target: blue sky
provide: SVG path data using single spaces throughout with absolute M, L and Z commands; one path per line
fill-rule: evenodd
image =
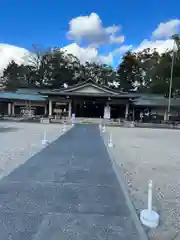
M 71 20 L 80 16 L 88 16 L 92 13 L 96 13 L 101 20 L 104 28 L 112 25 L 121 26 L 120 35 L 125 35 L 125 40 L 123 44 L 137 46 L 145 39 L 150 39 L 153 32 L 161 22 L 167 22 L 170 20 L 180 18 L 180 0 L 174 0 L 169 1 L 161 0 L 155 0 L 147 1 L 141 0 L 135 1 L 131 0 L 127 1 L 116 0 L 110 1 L 106 0 L 96 0 L 86 1 L 82 0 L 72 1 L 56 0 L 52 1 L 32 0 L 2 0 L 1 3 L 0 26 L 0 43 L 5 43 L 31 49 L 32 44 L 39 44 L 43 46 L 58 46 L 63 47 L 75 41 L 74 39 L 71 41 L 67 39 L 67 33 L 69 29 L 69 23 Z M 107 54 L 112 51 L 117 47 L 117 44 L 104 44 L 99 47 L 99 54 Z M 84 43 L 80 43 L 81 46 L 85 47 Z

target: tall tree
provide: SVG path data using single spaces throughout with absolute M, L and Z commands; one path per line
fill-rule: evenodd
M 3 83 L 4 86 L 6 90 L 15 90 L 23 84 L 27 83 L 27 79 L 26 78 L 28 69 L 25 66 L 21 65 L 20 66 L 13 61 L 11 61 L 7 67 L 8 68 L 4 69 L 2 77 Z
M 80 64 L 79 60 L 72 55 L 68 54 L 63 51 L 58 49 L 57 51 L 57 49 L 47 55 L 49 56 L 45 65 L 41 65 L 40 70 L 43 66 L 46 72 L 46 78 L 45 78 L 43 83 L 49 87 L 54 88 L 58 88 L 62 87 L 65 83 L 68 85 L 72 85 L 76 83 L 80 77 Z
M 154 49 L 147 48 L 140 52 L 136 53 L 137 62 L 139 74 L 140 76 L 138 80 L 138 91 L 145 92 L 150 92 L 152 91 L 151 87 L 154 83 L 157 78 L 156 70 L 161 58 L 160 54 Z
M 44 82 L 48 77 L 48 65 L 50 57 L 51 50 L 49 49 L 44 49 L 40 46 L 36 44 L 35 43 L 32 47 L 32 49 L 25 57 L 25 61 L 31 71 L 31 75 L 29 80 L 31 84 L 35 86 L 39 86 L 43 87 L 44 83 Z
M 113 68 L 107 65 L 103 64 L 98 64 L 94 62 L 86 62 L 83 68 L 83 72 L 82 79 L 87 80 L 87 79 L 91 79 L 97 83 L 104 85 L 108 85 L 109 83 L 111 86 L 111 83 L 119 81 L 117 74 Z
M 134 53 L 129 53 L 131 52 L 126 53 L 119 67 L 118 71 L 120 79 L 120 84 L 123 89 L 127 90 L 136 88 L 136 90 L 141 92 L 158 93 L 163 94 L 167 96 L 169 87 L 172 59 L 172 55 L 173 55 L 172 51 L 167 51 L 160 55 L 154 48 L 153 50 L 148 48 L 140 52 Z M 179 72 L 180 66 L 180 62 L 177 57 L 174 64 L 173 81 L 173 87 L 172 92 L 179 92 L 180 88 L 180 76 Z
M 142 81 L 142 78 L 140 70 L 139 64 L 136 53 L 133 53 L 129 51 L 122 57 L 122 60 L 118 67 L 117 71 L 119 75 L 120 82 L 120 86 L 124 91 L 128 91 L 132 89 L 135 89 L 136 85 Z

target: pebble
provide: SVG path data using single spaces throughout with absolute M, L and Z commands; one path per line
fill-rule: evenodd
M 47 124 L 25 123 L 12 123 L 4 122 L 0 124 L 0 128 L 6 128 L 11 127 L 17 130 L 13 131 L 0 132 L 0 143 L 1 147 L 0 156 L 0 174 L 1 172 L 0 178 L 7 175 L 21 164 L 25 163 L 29 158 L 44 148 L 42 144 L 42 140 L 44 136 L 44 131 L 47 130 L 47 136 L 49 143 L 55 140 L 62 135 L 61 130 L 63 125 L 53 124 Z
M 139 128 L 132 128 L 108 127 L 107 132 L 113 135 L 113 142 L 116 144 L 113 150 L 113 156 L 117 164 L 121 167 L 128 190 L 138 214 L 142 209 L 147 208 L 147 198 L 148 182 L 151 178 L 153 182 L 153 209 L 160 214 L 160 226 L 156 229 L 151 229 L 147 231 L 150 240 L 180 240 L 180 178 L 179 173 L 180 157 L 180 150 L 179 146 L 180 130 L 153 129 Z

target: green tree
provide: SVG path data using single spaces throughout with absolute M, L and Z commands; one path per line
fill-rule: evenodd
M 3 86 L 4 86 L 6 90 L 15 90 L 20 87 L 24 82 L 25 84 L 26 79 L 25 78 L 26 74 L 26 70 L 24 66 L 22 65 L 20 66 L 13 61 L 11 61 L 7 67 L 3 72 L 2 79 Z
M 120 88 L 124 90 L 124 91 L 128 91 L 135 88 L 138 84 L 142 82 L 142 77 L 139 64 L 139 60 L 137 58 L 137 54 L 129 51 L 122 57 L 122 60 L 118 67 L 117 72 L 119 76 Z
M 114 82 L 118 82 L 119 80 L 118 76 L 116 72 L 113 68 L 109 66 L 104 64 L 100 64 L 93 62 L 86 62 L 83 68 L 82 79 L 84 80 L 91 79 L 97 83 L 108 86 L 110 84 Z
M 80 77 L 81 77 L 80 70 L 81 66 L 79 60 L 72 55 L 68 54 L 63 51 L 58 49 L 57 51 L 57 49 L 47 55 L 47 61 L 42 60 L 42 63 L 40 67 L 40 69 L 43 73 L 45 72 L 46 73 L 43 80 L 43 84 L 51 88 L 58 88 L 62 87 L 65 83 L 68 85 L 72 85 L 78 82 Z M 45 61 L 47 63 L 43 64 Z
M 149 93 L 156 93 L 163 94 L 166 96 L 168 95 L 170 78 L 171 71 L 172 57 L 173 54 L 172 51 L 167 51 L 160 55 L 155 49 L 153 50 L 148 48 L 140 52 L 134 53 L 129 52 L 125 54 L 121 63 L 119 66 L 118 71 L 120 79 L 120 87 L 127 91 L 131 89 L 135 89 L 140 92 Z M 173 77 L 173 87 L 172 92 L 174 93 L 180 91 L 180 62 L 179 58 L 175 58 Z
M 177 35 L 173 35 L 172 38 L 174 41 L 176 48 L 171 51 L 167 51 L 160 55 L 160 56 L 155 66 L 153 74 L 152 81 L 150 86 L 151 92 L 159 93 L 163 94 L 167 97 L 169 95 L 169 91 L 171 75 L 171 71 L 173 68 L 172 83 L 172 96 L 179 95 L 180 91 L 180 37 Z M 174 59 L 174 63 L 172 66 L 173 58 Z
M 142 51 L 137 53 L 136 55 L 137 59 L 138 70 L 139 78 L 137 79 L 138 87 L 138 91 L 143 92 L 152 92 L 152 85 L 156 82 L 157 78 L 157 67 L 160 61 L 161 57 L 159 53 L 154 49 L 147 48 Z

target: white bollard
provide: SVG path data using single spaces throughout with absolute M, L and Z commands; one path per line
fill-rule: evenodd
M 101 131 L 102 127 L 101 122 L 99 125 L 99 128 Z
M 112 136 L 111 134 L 110 134 L 108 142 L 108 147 L 111 148 L 113 147 Z
M 131 127 L 135 127 L 135 122 L 133 120 L 130 125 Z
M 140 219 L 143 225 L 144 225 L 150 228 L 154 228 L 158 227 L 159 223 L 159 214 L 156 212 L 152 210 L 152 182 L 150 179 L 148 186 L 148 209 L 142 210 L 140 213 Z
M 105 124 L 102 128 L 102 132 L 105 133 L 106 131 L 106 129 Z
M 66 124 L 63 124 L 62 133 L 66 132 L 66 128 L 67 130 Z
M 47 145 L 48 144 L 47 135 L 47 131 L 45 129 L 44 134 L 44 136 L 42 141 L 42 145 Z
M 60 131 L 63 133 L 64 133 L 64 126 L 63 126 Z
M 71 120 L 71 126 L 74 127 L 74 122 L 75 121 Z

